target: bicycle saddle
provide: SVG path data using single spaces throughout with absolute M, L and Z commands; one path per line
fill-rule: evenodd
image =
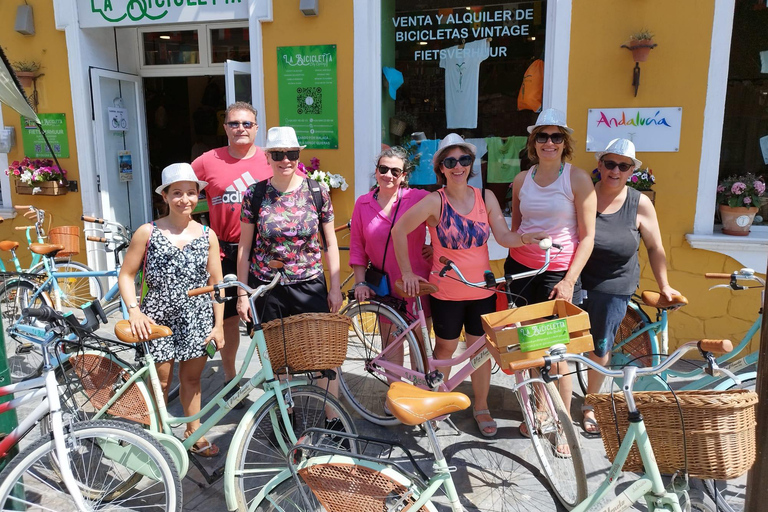
M 681 295 L 674 295 L 671 301 L 668 300 L 658 292 L 652 291 L 643 291 L 641 295 L 642 300 L 645 305 L 659 309 L 674 310 L 688 304 L 687 298 Z
M 14 250 L 19 247 L 19 243 L 14 241 L 6 240 L 2 241 L 0 241 L 0 251 L 10 251 Z
M 64 249 L 63 245 L 53 244 L 47 244 L 33 243 L 29 246 L 31 252 L 42 255 L 52 255 Z
M 148 340 L 141 340 L 131 332 L 130 322 L 127 320 L 120 320 L 115 326 L 115 334 L 119 340 L 125 343 L 131 343 L 135 344 L 172 335 L 172 331 L 169 327 L 161 325 L 151 325 L 151 331 Z
M 403 382 L 393 382 L 388 390 L 386 402 L 388 408 L 396 418 L 404 424 L 413 426 L 422 424 L 429 420 L 463 410 L 470 406 L 470 400 L 465 394 L 457 392 L 436 392 L 424 390 Z
M 422 296 L 431 294 L 435 293 L 439 290 L 437 285 L 431 283 L 425 282 L 419 282 L 419 290 L 417 294 L 418 296 Z M 398 279 L 395 283 L 395 288 L 402 298 L 407 296 L 403 289 L 403 283 L 402 279 Z

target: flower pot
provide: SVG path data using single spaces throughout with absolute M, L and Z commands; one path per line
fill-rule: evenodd
M 406 127 L 406 123 L 400 119 L 394 118 L 390 118 L 389 123 L 389 129 L 391 133 L 397 136 L 402 136 L 404 132 Z
M 33 80 L 37 74 L 35 72 L 25 71 L 15 71 L 15 74 L 23 88 L 27 88 L 33 86 Z
M 652 40 L 642 40 L 640 41 L 631 41 L 628 47 L 632 51 L 634 62 L 645 62 L 649 55 L 650 51 L 654 45 Z
M 725 205 L 719 205 L 719 210 L 722 223 L 722 233 L 735 236 L 748 236 L 751 226 L 758 209 L 757 207 L 732 207 Z
M 656 205 L 655 204 L 655 198 L 656 192 L 652 190 L 639 190 L 640 193 L 647 196 L 651 200 L 652 204 Z
M 31 186 L 17 180 L 14 182 L 15 188 L 17 194 L 36 195 L 43 195 L 56 196 L 68 193 L 68 187 L 57 182 L 40 182 L 36 183 Z

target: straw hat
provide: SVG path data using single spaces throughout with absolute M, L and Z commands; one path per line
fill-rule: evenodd
M 194 182 L 198 184 L 200 191 L 209 183 L 198 179 L 191 165 L 187 163 L 173 163 L 162 170 L 162 183 L 154 191 L 160 195 L 165 188 L 174 183 L 184 181 Z
M 268 130 L 266 145 L 264 149 L 267 150 L 278 148 L 282 149 L 287 148 L 296 148 L 303 149 L 307 146 L 299 144 L 295 131 L 292 127 L 273 127 Z
M 567 126 L 566 121 L 566 115 L 562 111 L 552 108 L 550 108 L 542 111 L 539 115 L 535 124 L 527 127 L 527 130 L 530 134 L 536 127 L 545 126 L 557 126 L 566 130 L 568 134 L 572 134 L 574 130 Z
M 606 154 L 614 154 L 627 157 L 632 159 L 635 165 L 635 169 L 639 168 L 643 163 L 635 157 L 635 147 L 633 142 L 627 139 L 617 138 L 611 141 L 604 151 L 596 152 L 595 156 L 598 161 Z
M 467 150 L 477 157 L 477 151 L 476 146 L 467 142 L 459 135 L 455 133 L 450 133 L 441 140 L 438 148 L 433 157 L 433 167 L 437 168 L 442 161 L 444 153 L 451 148 L 455 146 L 461 147 Z

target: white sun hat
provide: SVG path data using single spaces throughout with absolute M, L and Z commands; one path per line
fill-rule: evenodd
M 527 130 L 530 134 L 536 127 L 545 126 L 556 126 L 561 127 L 566 130 L 570 135 L 574 130 L 567 126 L 566 121 L 566 115 L 561 111 L 553 108 L 549 108 L 542 111 L 539 115 L 535 124 L 527 127 Z
M 474 155 L 477 156 L 477 151 L 476 146 L 466 141 L 459 135 L 455 133 L 450 133 L 441 140 L 438 148 L 433 157 L 433 167 L 437 167 L 441 163 L 443 159 L 442 157 L 445 152 L 452 147 L 456 146 L 461 147 L 469 151 Z
M 291 148 L 296 148 L 303 149 L 307 146 L 299 144 L 295 131 L 292 127 L 281 126 L 279 127 L 273 127 L 268 130 L 266 145 L 264 149 L 268 150 L 276 148 L 282 149 Z
M 595 156 L 598 161 L 606 154 L 614 154 L 627 157 L 632 159 L 637 170 L 643 163 L 635 157 L 635 147 L 633 142 L 627 139 L 617 138 L 610 141 L 610 142 L 604 151 L 596 152 Z
M 173 163 L 162 170 L 162 183 L 154 191 L 160 195 L 165 188 L 174 183 L 184 181 L 194 182 L 198 184 L 200 191 L 209 183 L 198 179 L 192 167 L 189 163 Z

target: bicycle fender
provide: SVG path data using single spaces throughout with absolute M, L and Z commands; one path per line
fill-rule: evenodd
M 154 431 L 150 431 L 151 435 L 159 441 L 163 447 L 167 450 L 175 465 L 179 474 L 180 479 L 183 479 L 186 475 L 189 468 L 189 457 L 185 448 L 180 440 L 175 436 L 161 432 Z

